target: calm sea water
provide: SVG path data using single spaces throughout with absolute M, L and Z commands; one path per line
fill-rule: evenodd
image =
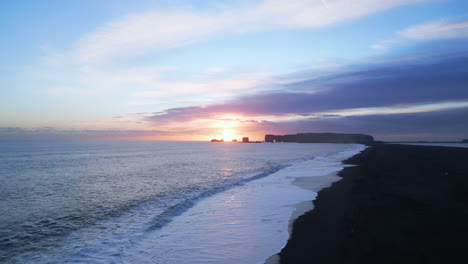
M 59 263 L 69 258 L 69 262 L 124 263 L 130 259 L 140 262 L 159 263 L 157 259 L 168 252 L 183 240 L 195 240 L 184 229 L 184 223 L 174 226 L 177 221 L 189 221 L 184 213 L 209 201 L 214 209 L 224 208 L 220 201 L 206 198 L 235 191 L 249 193 L 254 187 L 237 188 L 241 186 L 255 186 L 263 181 L 262 186 L 274 186 L 266 181 L 289 166 L 315 158 L 336 155 L 348 150 L 356 151 L 356 145 L 332 144 L 249 144 L 194 142 L 0 142 L 0 262 L 16 262 Z M 159 246 L 166 249 L 163 254 L 155 247 L 154 237 L 159 237 L 158 242 L 167 241 Z M 202 224 L 207 204 L 199 213 L 194 219 Z M 197 231 L 206 234 L 210 232 L 200 227 Z M 138 244 L 138 241 L 151 241 L 146 244 Z M 268 187 L 258 193 L 267 193 Z M 207 220 L 210 226 L 217 224 Z M 220 263 L 218 258 L 211 263 Z M 262 200 L 258 197 L 249 200 Z

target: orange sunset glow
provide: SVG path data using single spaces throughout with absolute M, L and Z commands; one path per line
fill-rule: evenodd
M 230 130 L 225 130 L 224 133 L 221 138 L 222 139 L 225 141 L 232 141 L 233 139 L 237 139 L 238 137 L 239 136 L 235 135 L 234 131 Z

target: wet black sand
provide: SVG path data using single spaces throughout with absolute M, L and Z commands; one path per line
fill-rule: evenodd
M 399 145 L 380 144 L 369 148 L 344 163 L 359 165 L 345 168 L 340 174 L 343 178 L 330 187 L 319 192 L 318 199 L 314 201 L 314 209 L 297 219 L 294 224 L 292 236 L 280 254 L 281 263 L 399 263 L 468 263 L 468 148 L 458 148 Z

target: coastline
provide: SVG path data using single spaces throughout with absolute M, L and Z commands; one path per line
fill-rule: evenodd
M 291 183 L 303 189 L 312 191 L 318 193 L 322 189 L 330 187 L 335 181 L 339 181 L 341 179 L 336 171 L 327 175 L 319 176 L 304 177 L 298 178 Z M 293 212 L 289 219 L 288 230 L 289 236 L 290 238 L 293 232 L 293 227 L 296 220 L 303 215 L 310 211 L 314 209 L 313 201 L 304 201 L 293 206 L 295 210 Z M 275 254 L 266 260 L 264 264 L 276 264 L 280 263 L 280 258 L 279 254 Z
M 380 144 L 368 148 L 362 152 L 348 159 L 343 163 L 357 166 L 346 167 L 338 173 L 343 179 L 332 184 L 331 188 L 322 189 L 314 202 L 314 209 L 300 216 L 294 223 L 293 231 L 287 244 L 280 253 L 280 264 L 293 263 L 465 263 L 468 259 L 468 208 L 468 149 L 460 148 Z
M 339 172 L 343 170 L 345 167 L 354 166 L 354 165 L 345 164 L 344 161 L 357 155 L 368 148 L 363 146 L 365 148 L 357 153 L 351 156 L 343 157 L 337 157 L 332 161 L 336 163 L 335 166 L 333 166 L 337 169 L 327 174 L 310 176 L 299 177 L 295 179 L 291 183 L 299 188 L 314 192 L 315 194 L 314 199 L 312 200 L 303 201 L 297 204 L 293 205 L 294 209 L 289 219 L 288 229 L 289 239 L 293 232 L 293 228 L 294 224 L 298 218 L 314 209 L 314 201 L 317 197 L 320 191 L 323 189 L 329 188 L 331 186 L 336 182 L 343 178 L 339 176 Z M 279 252 L 273 255 L 266 259 L 265 264 L 280 264 L 280 257 Z

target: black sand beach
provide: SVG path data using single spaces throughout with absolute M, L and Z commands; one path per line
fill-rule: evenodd
M 468 263 L 468 148 L 437 147 L 381 144 L 369 148 L 362 153 L 349 159 L 344 163 L 358 165 L 346 168 L 339 174 L 344 178 L 330 187 L 319 192 L 318 199 L 314 201 L 314 209 L 297 219 L 294 224 L 292 236 L 280 254 L 282 264 L 313 263 Z

